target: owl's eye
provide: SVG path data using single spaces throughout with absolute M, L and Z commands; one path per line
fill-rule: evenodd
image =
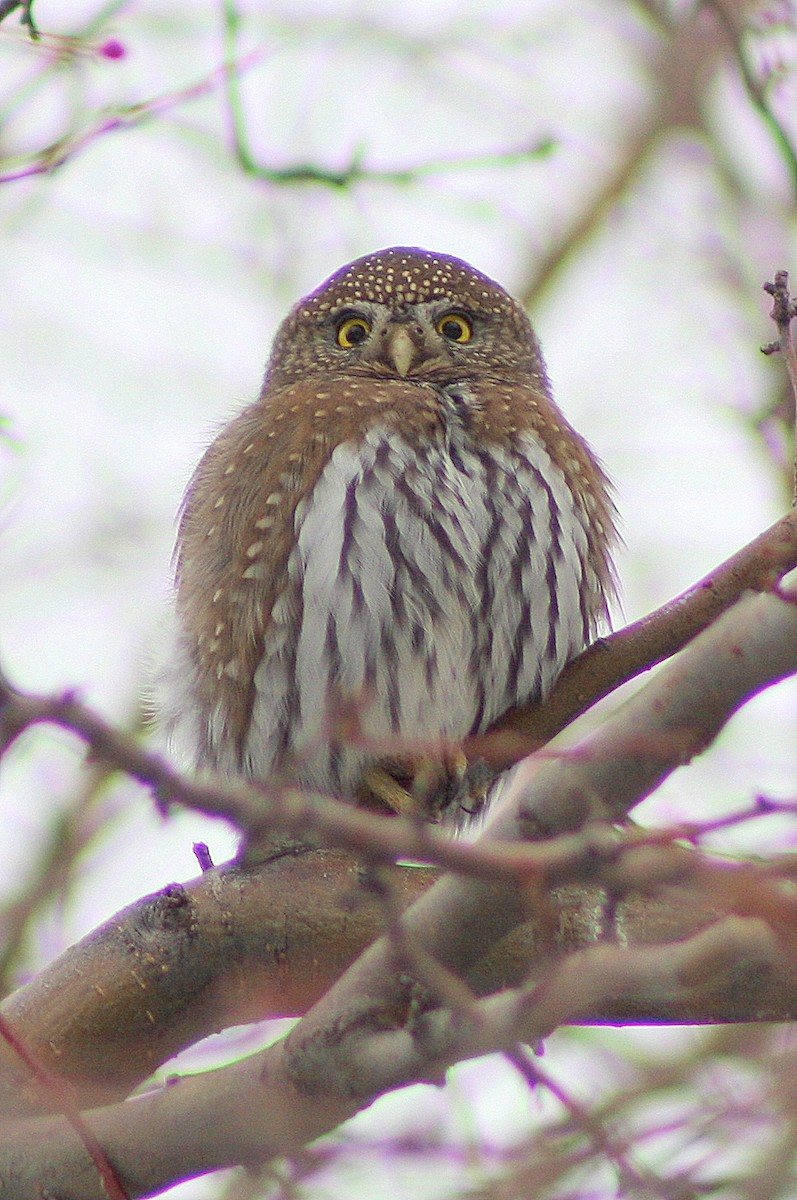
M 472 322 L 462 313 L 449 312 L 438 319 L 435 327 L 437 332 L 448 340 L 462 344 L 471 340 L 473 332 Z
M 337 330 L 337 343 L 344 348 L 352 348 L 360 344 L 369 336 L 372 326 L 366 318 L 359 316 L 344 319 Z

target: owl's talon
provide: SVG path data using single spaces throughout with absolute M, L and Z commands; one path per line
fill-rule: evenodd
M 362 787 L 364 803 L 388 809 L 400 816 L 429 819 L 425 808 L 415 795 L 414 790 L 408 791 L 401 783 L 385 766 L 373 766 L 364 775 Z
M 444 752 L 437 758 L 422 756 L 415 758 L 410 757 L 393 763 L 372 766 L 365 774 L 364 785 L 368 799 L 374 800 L 382 807 L 386 807 L 397 814 L 436 823 L 460 796 L 468 771 L 468 761 L 461 749 L 455 748 Z

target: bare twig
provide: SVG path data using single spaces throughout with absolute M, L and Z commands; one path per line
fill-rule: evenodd
M 539 837 L 578 827 L 588 813 L 617 820 L 625 816 L 636 803 L 657 788 L 678 763 L 687 763 L 710 743 L 732 712 L 764 686 L 797 671 L 797 609 L 778 595 L 746 595 L 595 730 L 580 741 L 577 753 L 539 763 L 526 758 L 505 781 L 487 825 L 500 837 L 514 837 L 512 822 L 519 817 L 537 828 Z M 522 792 L 526 786 L 534 798 L 527 808 L 508 808 L 509 826 L 502 808 L 504 793 Z M 550 803 L 545 792 L 553 785 Z
M 48 1071 L 26 1044 L 24 1040 L 4 1016 L 0 1013 L 0 1036 L 26 1066 L 37 1083 L 54 1101 L 56 1106 L 80 1139 L 95 1165 L 109 1200 L 128 1200 L 128 1196 L 102 1146 L 76 1106 L 69 1085 L 62 1079 Z
M 368 888 L 378 897 L 385 916 L 385 934 L 394 949 L 398 968 L 409 972 L 422 984 L 426 994 L 419 1000 L 431 1002 L 423 1007 L 443 1007 L 463 1020 L 477 1022 L 481 1019 L 475 994 L 462 978 L 447 968 L 436 958 L 422 947 L 417 938 L 413 936 L 403 920 L 403 905 L 393 882 L 383 869 L 368 872 Z M 412 996 L 410 1002 L 417 1005 L 420 997 Z
M 602 177 L 590 178 L 582 205 L 561 231 L 552 230 L 533 266 L 531 276 L 520 289 L 520 298 L 527 307 L 534 310 L 559 273 L 592 238 L 629 193 L 671 130 L 692 127 L 702 131 L 703 119 L 699 93 L 702 78 L 720 49 L 716 32 L 703 20 L 698 7 L 686 6 L 676 11 L 674 6 L 636 0 L 660 35 L 660 39 L 644 57 L 639 70 L 649 80 L 650 108 L 624 120 L 622 142 L 611 150 L 616 164 Z M 643 38 L 637 43 L 641 48 L 648 40 Z
M 77 781 L 74 792 L 55 805 L 55 811 L 44 842 L 28 868 L 27 879 L 0 908 L 0 990 L 7 991 L 15 959 L 29 931 L 31 922 L 44 905 L 65 900 L 77 873 L 77 864 L 91 842 L 106 830 L 118 814 L 118 805 L 108 801 L 108 780 L 117 768 L 106 763 L 92 762 Z M 132 736 L 143 727 L 143 714 L 137 704 L 136 710 L 124 724 Z
M 793 504 L 797 507 L 797 353 L 791 331 L 791 324 L 797 315 L 797 302 L 792 301 L 788 286 L 788 271 L 780 270 L 775 273 L 774 281 L 767 281 L 762 287 L 773 299 L 771 317 L 778 331 L 778 339 L 762 347 L 762 352 L 768 355 L 780 352 L 784 358 L 795 408 L 794 468 L 793 481 Z
M 226 77 L 228 71 L 243 72 L 263 58 L 263 51 L 255 51 L 233 64 L 224 64 L 192 85 L 138 103 L 101 110 L 87 129 L 73 137 L 60 139 L 37 153 L 33 161 L 24 166 L 0 175 L 0 184 L 16 181 L 38 175 L 52 173 L 70 161 L 85 148 L 99 138 L 108 134 L 135 128 L 180 106 L 212 93 Z
M 793 198 L 797 201 L 797 149 L 787 131 L 770 104 L 765 87 L 757 77 L 748 59 L 744 45 L 746 31 L 744 6 L 733 0 L 709 0 L 709 5 L 726 31 L 749 99 L 769 130 L 780 153 L 789 175 Z
M 273 184 L 319 184 L 338 189 L 345 189 L 362 182 L 404 186 L 436 175 L 495 167 L 505 167 L 543 157 L 551 152 L 555 142 L 549 137 L 536 139 L 531 143 L 493 152 L 449 158 L 436 158 L 411 166 L 380 169 L 367 166 L 361 152 L 355 153 L 347 164 L 337 170 L 310 163 L 296 163 L 282 168 L 259 163 L 251 148 L 239 82 L 239 72 L 235 70 L 237 39 L 241 18 L 235 0 L 223 0 L 223 33 L 227 68 L 225 76 L 225 97 L 233 151 L 238 164 L 248 176 Z
M 526 1081 L 531 1088 L 542 1086 L 556 1098 L 568 1115 L 571 1125 L 581 1130 L 592 1144 L 594 1150 L 604 1155 L 615 1166 L 624 1192 L 629 1194 L 656 1195 L 665 1200 L 671 1200 L 672 1194 L 669 1182 L 648 1169 L 636 1165 L 629 1154 L 628 1147 L 610 1134 L 601 1120 L 592 1114 L 588 1108 L 567 1093 L 550 1074 L 537 1061 L 533 1060 L 527 1048 L 520 1043 L 505 1053 L 507 1058 Z
M 17 8 L 21 9 L 20 22 L 23 26 L 27 26 L 32 40 L 39 40 L 40 34 L 34 19 L 32 11 L 34 0 L 0 0 L 0 23 L 4 20 L 6 16 L 11 15 Z
M 541 854 L 538 847 L 495 843 L 478 849 L 474 845 L 453 840 L 447 833 L 427 824 L 368 812 L 327 796 L 307 793 L 266 781 L 254 786 L 244 781 L 193 779 L 179 774 L 162 758 L 146 750 L 135 738 L 113 727 L 71 693 L 51 696 L 28 695 L 16 689 L 0 673 L 0 755 L 31 724 L 52 723 L 74 732 L 90 749 L 92 757 L 126 773 L 153 790 L 161 806 L 178 802 L 194 809 L 230 820 L 257 845 L 262 836 L 279 829 L 310 839 L 314 838 L 365 855 L 371 862 L 411 859 L 486 878 L 536 874 L 544 862 L 546 871 L 552 862 L 550 852 Z M 569 857 L 583 853 L 580 847 L 561 845 L 556 853 Z
M 380 851 L 388 862 L 402 856 L 440 864 L 461 871 L 529 870 L 529 859 L 518 858 L 519 847 L 497 846 L 489 848 L 490 862 L 470 858 L 470 847 L 454 842 L 431 827 L 359 811 L 324 797 L 309 796 L 278 784 L 254 788 L 244 783 L 187 781 L 156 755 L 148 754 L 138 742 L 114 729 L 79 702 L 74 694 L 46 697 L 24 695 L 0 677 L 0 750 L 30 724 L 49 720 L 71 729 L 87 742 L 95 756 L 152 787 L 162 804 L 175 800 L 233 821 L 255 841 L 275 826 L 300 835 L 318 834 L 327 842 L 375 857 Z M 625 630 L 595 644 L 569 666 L 543 705 L 532 705 L 507 713 L 485 737 L 472 740 L 469 750 L 474 758 L 485 756 L 497 767 L 509 766 L 553 736 L 603 694 L 681 648 L 750 588 L 771 589 L 781 575 L 797 564 L 797 512 L 792 512 L 680 597 Z M 663 736 L 659 730 L 657 746 L 660 754 Z
M 308 162 L 293 163 L 282 167 L 258 163 L 249 146 L 239 88 L 240 76 L 266 57 L 267 49 L 260 48 L 236 59 L 233 47 L 238 18 L 235 9 L 227 0 L 225 7 L 225 61 L 208 75 L 190 86 L 129 105 L 115 107 L 98 112 L 87 128 L 72 136 L 66 136 L 41 149 L 21 166 L 0 175 L 0 184 L 54 172 L 69 162 L 100 137 L 138 127 L 190 102 L 204 97 L 224 85 L 234 154 L 239 164 L 247 174 L 270 184 L 287 186 L 320 185 L 337 189 L 345 189 L 362 182 L 401 186 L 439 175 L 498 166 L 510 166 L 544 156 L 553 149 L 552 138 L 541 138 L 506 150 L 450 158 L 440 157 L 409 166 L 380 169 L 369 166 L 358 153 L 339 169 Z

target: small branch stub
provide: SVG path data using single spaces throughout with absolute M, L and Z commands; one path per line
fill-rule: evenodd
M 778 330 L 778 339 L 762 347 L 762 353 L 769 355 L 780 352 L 783 356 L 786 364 L 793 402 L 797 415 L 797 354 L 791 332 L 791 323 L 797 315 L 797 302 L 792 301 L 788 287 L 788 271 L 780 270 L 775 273 L 774 281 L 764 282 L 763 290 L 773 297 L 773 303 L 770 315 Z M 797 419 L 795 429 L 793 504 L 797 507 Z
M 206 843 L 202 842 L 195 842 L 193 845 L 193 851 L 202 872 L 204 873 L 213 868 L 214 864 L 210 851 Z

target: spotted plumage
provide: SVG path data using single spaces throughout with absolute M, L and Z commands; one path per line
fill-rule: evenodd
M 177 544 L 177 635 L 163 693 L 167 724 L 192 763 L 262 780 L 278 774 L 314 788 L 355 797 L 370 763 L 482 730 L 510 705 L 545 693 L 568 660 L 594 635 L 611 595 L 612 508 L 600 465 L 554 404 L 536 338 L 524 311 L 503 289 L 461 260 L 401 246 L 368 256 L 345 267 L 295 306 L 278 331 L 259 398 L 224 428 L 198 465 L 186 495 Z M 339 719 L 356 710 L 347 738 Z

